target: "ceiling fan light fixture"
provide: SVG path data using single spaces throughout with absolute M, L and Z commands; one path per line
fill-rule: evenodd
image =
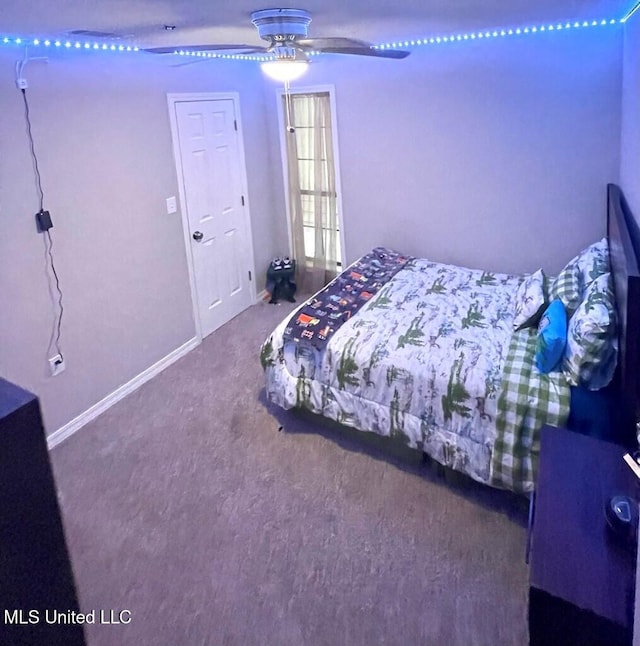
M 264 73 L 272 79 L 283 83 L 287 83 L 299 79 L 307 70 L 310 63 L 306 60 L 300 60 L 281 59 L 279 60 L 272 60 L 261 63 L 261 68 Z

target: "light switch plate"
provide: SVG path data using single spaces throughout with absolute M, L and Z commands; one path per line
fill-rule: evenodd
M 177 212 L 177 201 L 175 196 L 173 196 L 166 199 L 166 202 L 167 214 L 172 214 Z

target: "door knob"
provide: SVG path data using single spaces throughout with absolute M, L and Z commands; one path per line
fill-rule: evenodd
M 195 241 L 200 242 L 203 238 L 203 233 L 199 231 L 195 231 L 192 236 Z

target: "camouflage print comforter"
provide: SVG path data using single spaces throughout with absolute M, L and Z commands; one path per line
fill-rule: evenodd
M 261 358 L 266 375 L 266 390 L 269 400 L 285 408 L 300 407 L 362 430 L 400 437 L 410 446 L 420 448 L 441 463 L 482 482 L 518 490 L 517 483 L 492 481 L 492 452 L 497 436 L 498 398 L 501 392 L 503 367 L 507 358 L 513 331 L 514 298 L 522 277 L 474 270 L 414 258 L 349 320 L 337 331 L 323 351 L 283 340 L 286 318 L 262 345 Z M 500 441 L 501 450 L 514 450 L 506 441 Z M 512 419 L 508 428 L 519 423 Z

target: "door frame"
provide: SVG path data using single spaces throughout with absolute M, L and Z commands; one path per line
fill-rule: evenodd
M 179 203 L 186 254 L 193 312 L 197 338 L 199 343 L 203 339 L 198 302 L 196 281 L 190 228 L 186 206 L 186 195 L 179 141 L 178 124 L 175 105 L 180 102 L 212 101 L 219 100 L 233 100 L 234 108 L 237 130 L 241 183 L 241 187 L 245 200 L 243 211 L 244 223 L 248 238 L 248 248 L 250 255 L 250 269 L 252 277 L 250 284 L 250 293 L 252 304 L 257 301 L 255 261 L 255 255 L 253 241 L 253 232 L 250 212 L 245 151 L 239 96 L 238 92 L 201 92 L 199 93 L 167 93 L 167 99 L 174 160 L 176 169 L 179 198 Z
M 334 158 L 334 167 L 336 191 L 336 206 L 340 229 L 341 262 L 343 270 L 347 265 L 346 260 L 345 230 L 342 203 L 342 192 L 338 138 L 338 127 L 335 94 L 335 85 L 298 86 L 294 89 L 290 88 L 288 93 L 295 94 L 328 93 L 329 97 L 332 126 L 332 134 Z M 285 117 L 282 99 L 285 93 L 284 88 L 277 88 L 276 92 L 277 112 L 283 179 L 283 184 L 285 195 L 286 214 L 289 249 L 289 255 L 293 256 L 293 234 L 291 224 L 291 215 L 288 184 L 288 174 L 287 149 L 285 135 Z

